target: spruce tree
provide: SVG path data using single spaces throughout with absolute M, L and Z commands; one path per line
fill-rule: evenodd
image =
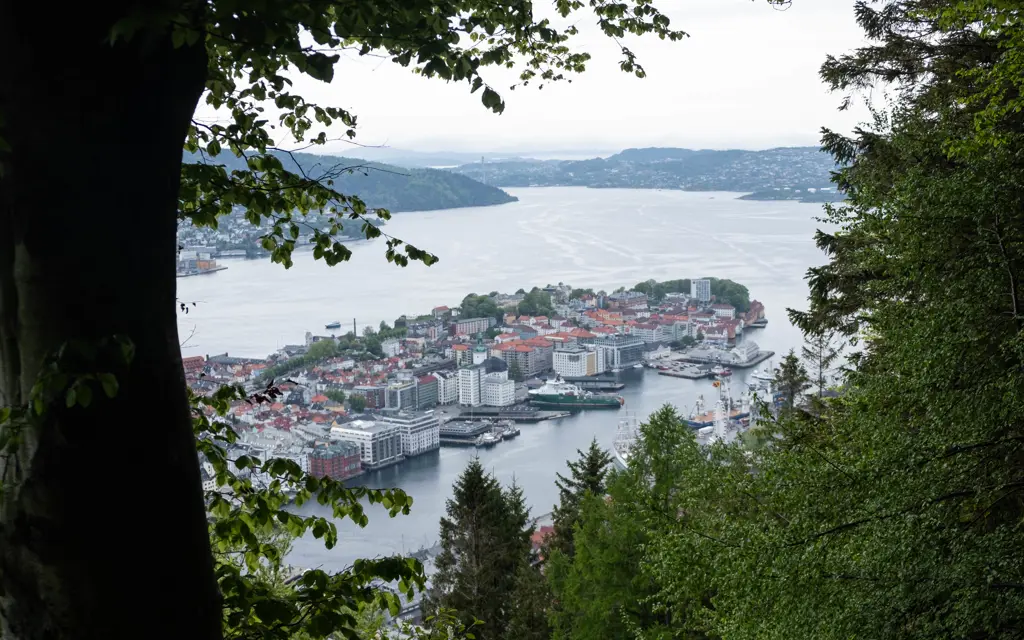
M 423 608 L 429 616 L 442 609 L 454 611 L 463 623 L 469 625 L 476 619 L 484 623 L 473 630 L 477 640 L 500 640 L 538 636 L 520 635 L 544 621 L 543 598 L 537 596 L 536 581 L 529 572 L 537 572 L 532 566 L 531 537 L 534 531 L 522 489 L 515 484 L 504 490 L 493 475 L 486 473 L 478 459 L 474 458 L 455 482 L 452 497 L 447 501 L 446 516 L 441 519 L 440 532 L 442 550 L 436 561 L 437 570 Z M 509 635 L 513 627 L 519 635 Z
M 579 517 L 580 504 L 584 496 L 588 494 L 598 496 L 604 495 L 606 488 L 605 482 L 611 460 L 610 454 L 599 446 L 595 437 L 586 451 L 577 450 L 579 458 L 575 461 L 566 461 L 570 472 L 567 478 L 558 472 L 556 481 L 559 491 L 559 503 L 553 507 L 554 532 L 549 536 L 546 545 L 549 550 L 557 550 L 570 557 L 574 554 L 573 532 Z
M 794 410 L 801 395 L 809 386 L 809 377 L 806 369 L 792 348 L 781 362 L 775 373 L 775 384 L 776 390 L 782 393 L 784 409 L 789 412 Z
M 831 330 L 819 330 L 808 334 L 801 350 L 801 356 L 809 373 L 809 379 L 817 388 L 817 397 L 821 398 L 829 382 L 834 369 L 833 365 L 840 355 L 842 350 L 842 345 L 837 347 L 835 341 L 835 332 Z

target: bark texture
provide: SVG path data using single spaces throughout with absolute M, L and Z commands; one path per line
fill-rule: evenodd
M 0 390 L 3 404 L 26 402 L 44 357 L 72 339 L 94 342 L 117 333 L 129 337 L 136 345 L 136 357 L 114 400 L 97 397 L 89 408 L 57 409 L 28 436 L 12 478 L 9 467 L 0 516 L 0 634 L 4 639 L 168 637 L 194 639 L 220 638 L 220 613 L 176 329 L 175 292 L 176 215 L 182 140 L 207 76 L 203 46 L 174 49 L 168 32 L 136 35 L 129 43 L 108 43 L 110 26 L 139 7 L 124 0 L 65 4 L 0 0 L 0 134 L 13 149 L 1 158 L 5 173 L 0 182 Z

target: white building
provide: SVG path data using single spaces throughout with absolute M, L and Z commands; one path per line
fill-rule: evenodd
M 652 343 L 658 340 L 656 336 L 658 325 L 650 324 L 640 323 L 630 327 L 630 334 L 637 336 L 645 343 Z
M 579 377 L 597 374 L 600 370 L 598 366 L 598 355 L 596 351 L 589 351 L 579 347 L 567 347 L 553 351 L 553 370 L 563 377 Z
M 709 279 L 693 279 L 691 282 L 691 298 L 703 303 L 709 302 L 711 298 L 711 287 Z
M 717 318 L 734 319 L 736 314 L 736 308 L 729 304 L 715 304 L 710 307 Z
M 431 374 L 437 381 L 437 401 L 439 405 L 455 404 L 458 400 L 458 378 L 453 372 L 435 372 Z
M 746 340 L 735 346 L 733 350 L 738 362 L 748 362 L 756 358 L 760 352 L 757 343 L 753 341 Z
M 481 386 L 484 368 L 480 365 L 470 367 L 466 367 L 458 370 L 458 402 L 460 405 L 476 407 L 480 405 L 482 401 L 481 392 Z
M 385 357 L 393 357 L 398 356 L 401 351 L 401 344 L 399 340 L 393 338 L 382 341 L 381 346 L 382 350 Z
M 488 406 L 499 407 L 512 406 L 515 402 L 515 382 L 508 379 L 506 371 L 491 373 L 484 375 L 481 387 L 482 404 Z
M 331 433 L 337 439 L 356 443 L 360 448 L 360 456 L 364 467 L 377 468 L 398 462 L 404 459 L 402 444 L 402 436 L 400 428 L 395 425 L 365 420 L 356 420 L 345 424 L 332 426 Z
M 382 421 L 386 424 L 394 425 L 400 430 L 402 442 L 402 451 L 405 456 L 415 456 L 439 448 L 439 421 L 434 411 L 428 411 L 424 413 L 412 413 L 402 412 L 385 416 Z

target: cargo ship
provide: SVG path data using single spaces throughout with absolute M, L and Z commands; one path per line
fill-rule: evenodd
M 624 404 L 624 399 L 620 396 L 605 394 L 597 394 L 581 389 L 577 386 L 563 381 L 559 375 L 552 381 L 547 381 L 540 388 L 529 391 L 529 400 L 531 405 L 544 408 L 569 409 L 620 409 Z

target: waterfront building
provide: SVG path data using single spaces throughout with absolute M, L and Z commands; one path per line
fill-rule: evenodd
M 629 333 L 638 337 L 645 343 L 652 343 L 657 341 L 656 335 L 658 327 L 657 325 L 645 323 L 640 323 L 631 326 Z
M 600 364 L 604 366 L 599 371 L 625 368 L 641 362 L 644 348 L 643 340 L 636 335 L 622 334 L 616 334 L 599 339 L 596 343 L 596 349 L 600 355 L 601 360 Z
M 361 471 L 361 456 L 360 447 L 354 443 L 346 441 L 340 441 L 316 446 L 307 456 L 308 472 L 317 478 L 327 477 L 337 480 L 343 480 L 358 475 Z
M 515 382 L 507 378 L 507 371 L 501 371 L 499 372 L 488 373 L 483 376 L 481 389 L 482 403 L 483 405 L 495 407 L 505 407 L 515 404 Z
M 440 426 L 437 415 L 431 410 L 421 413 L 402 412 L 386 415 L 383 419 L 384 423 L 396 426 L 401 433 L 402 445 L 402 451 L 405 456 L 415 456 L 439 448 Z
M 749 362 L 757 358 L 760 352 L 759 346 L 756 342 L 749 340 L 745 340 L 734 347 L 733 351 L 736 357 L 739 362 Z
M 458 402 L 460 405 L 473 407 L 480 406 L 482 402 L 481 393 L 481 386 L 484 369 L 483 365 L 473 365 L 475 366 L 465 367 L 458 370 Z
M 588 350 L 578 346 L 569 346 L 557 349 L 553 353 L 553 370 L 563 377 L 578 377 L 598 374 L 598 359 L 596 350 Z
M 418 408 L 418 387 L 416 379 L 398 381 L 390 384 L 387 389 L 385 406 L 384 408 L 392 410 L 414 410 Z
M 712 304 L 711 309 L 716 317 L 731 320 L 735 318 L 736 314 L 736 310 L 734 306 L 729 304 Z
M 706 303 L 711 301 L 711 286 L 710 279 L 691 279 L 691 292 L 690 297 L 701 303 Z
M 486 330 L 495 324 L 495 319 L 492 317 L 486 317 L 484 318 L 476 318 L 458 319 L 453 324 L 453 334 L 457 336 L 477 334 Z
M 423 410 L 431 408 L 438 404 L 438 379 L 431 375 L 425 375 L 417 378 L 417 409 Z
M 331 435 L 339 440 L 352 442 L 360 447 L 360 459 L 365 468 L 374 469 L 396 463 L 404 459 L 402 444 L 402 435 L 400 429 L 395 425 L 365 420 L 355 420 L 348 423 L 331 426 Z
M 435 379 L 437 383 L 437 402 L 442 405 L 455 404 L 458 400 L 458 382 L 457 373 L 446 371 L 439 371 L 431 374 Z

